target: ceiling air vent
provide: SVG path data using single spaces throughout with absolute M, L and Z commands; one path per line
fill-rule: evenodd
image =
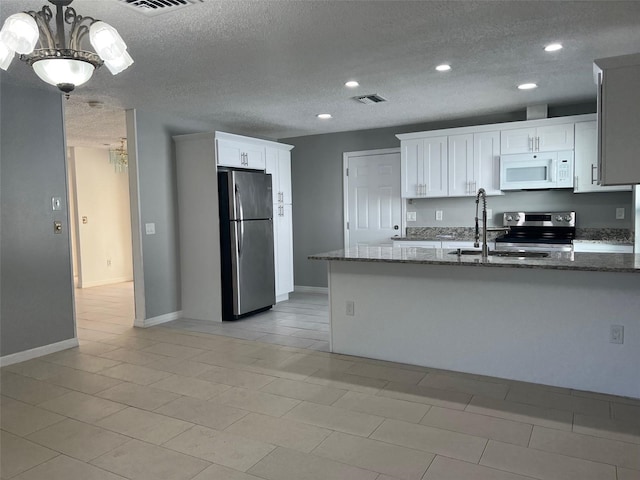
M 204 0 L 117 0 L 120 2 L 148 16 L 153 16 L 174 11 L 189 6 L 204 2 Z
M 364 104 L 376 104 L 388 101 L 386 99 L 377 94 L 370 94 L 372 95 L 367 95 L 354 97 L 355 99 L 356 100 Z

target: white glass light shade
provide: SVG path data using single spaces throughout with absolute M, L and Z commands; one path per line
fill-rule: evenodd
M 92 77 L 95 67 L 88 62 L 72 59 L 54 58 L 40 60 L 33 63 L 33 68 L 36 74 L 45 82 L 55 86 L 62 84 L 71 84 L 75 86 L 79 86 L 85 83 Z
M 105 61 L 117 61 L 127 51 L 127 46 L 115 28 L 102 21 L 97 21 L 90 26 L 90 42 L 100 57 Z
M 25 13 L 18 13 L 8 17 L 0 31 L 0 41 L 4 43 L 10 49 L 19 54 L 30 54 L 34 49 L 39 38 L 39 30 L 36 21 L 29 15 Z
M 7 45 L 0 41 L 0 69 L 1 69 L 6 71 L 11 63 L 16 53 L 7 46 Z
M 114 60 L 105 60 L 104 64 L 110 71 L 114 76 L 126 69 L 134 63 L 132 57 L 125 51 L 120 57 Z

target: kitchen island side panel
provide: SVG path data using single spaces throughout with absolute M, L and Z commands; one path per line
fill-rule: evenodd
M 640 398 L 640 284 L 640 274 L 509 268 L 483 268 L 459 266 L 330 261 L 329 266 L 332 352 L 550 385 Z M 609 343 L 610 325 L 624 325 L 624 345 Z M 353 317 L 345 314 L 346 301 L 353 301 L 355 305 Z

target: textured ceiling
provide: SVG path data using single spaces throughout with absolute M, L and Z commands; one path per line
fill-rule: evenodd
M 118 28 L 136 63 L 115 78 L 103 67 L 86 86 L 78 88 L 66 103 L 69 144 L 98 146 L 116 143 L 125 133 L 123 109 L 135 108 L 209 122 L 231 132 L 278 138 L 391 126 L 526 109 L 527 105 L 545 103 L 556 105 L 595 100 L 592 72 L 593 59 L 640 52 L 640 1 L 379 1 L 211 0 L 151 18 L 115 0 L 76 0 L 72 5 L 79 14 L 100 18 Z M 1 80 L 46 88 L 25 63 L 15 60 Z M 17 11 L 41 8 L 45 0 L 1 0 L 0 20 Z M 390 101 L 376 105 L 364 105 L 353 100 L 352 96 L 377 93 Z M 544 53 L 543 46 L 557 40 L 566 48 L 556 53 Z M 532 91 L 518 91 L 517 84 L 536 81 L 540 87 Z M 444 62 L 452 64 L 453 70 L 442 75 L 433 68 Z M 89 99 L 106 103 L 102 111 L 88 107 Z M 347 90 L 343 82 L 356 78 L 362 86 Z M 335 118 L 323 122 L 314 115 L 327 111 Z

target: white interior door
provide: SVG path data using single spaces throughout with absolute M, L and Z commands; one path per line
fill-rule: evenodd
M 401 165 L 399 148 L 373 151 L 344 153 L 345 173 L 345 247 L 369 245 L 392 245 L 391 236 L 401 235 L 404 230 L 402 223 L 401 181 L 400 176 Z

